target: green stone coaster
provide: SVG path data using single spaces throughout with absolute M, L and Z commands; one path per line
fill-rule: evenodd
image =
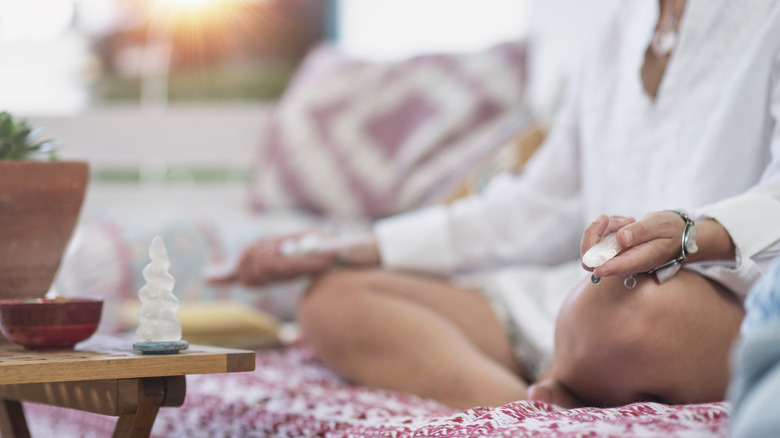
M 133 344 L 133 351 L 139 351 L 143 354 L 161 355 L 162 354 L 177 354 L 179 351 L 187 349 L 189 345 L 187 341 L 181 340 L 177 341 L 149 342 L 138 342 Z

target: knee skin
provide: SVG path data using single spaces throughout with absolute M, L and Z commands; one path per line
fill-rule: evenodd
M 620 279 L 605 279 L 601 285 L 584 284 L 570 295 L 561 311 L 556 326 L 556 345 L 554 362 L 548 374 L 557 384 L 551 388 L 568 392 L 579 404 L 597 406 L 614 406 L 640 401 L 655 400 L 671 403 L 697 403 L 723 399 L 728 379 L 728 356 L 731 345 L 737 334 L 743 313 L 740 303 L 724 289 L 691 272 L 682 272 L 661 286 L 651 277 L 642 276 L 635 290 L 627 290 Z
M 339 350 L 345 347 L 345 336 L 356 332 L 355 328 L 357 323 L 354 319 L 359 317 L 360 313 L 354 310 L 354 300 L 349 299 L 356 291 L 363 290 L 366 286 L 358 273 L 337 271 L 321 275 L 315 280 L 300 306 L 298 312 L 298 318 L 304 337 L 309 345 L 324 359 L 340 355 Z

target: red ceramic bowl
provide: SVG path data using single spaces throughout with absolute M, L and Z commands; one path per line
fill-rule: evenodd
M 10 341 L 23 346 L 27 349 L 39 350 L 58 349 L 72 349 L 75 344 L 88 338 L 96 331 L 101 317 L 103 303 L 102 299 L 82 298 L 57 298 L 52 300 L 46 299 L 14 299 L 0 300 L 0 328 L 2 332 Z

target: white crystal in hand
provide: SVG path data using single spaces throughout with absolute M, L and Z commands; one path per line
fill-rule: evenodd
M 151 261 L 143 270 L 143 275 L 146 283 L 139 291 L 138 295 L 142 304 L 137 313 L 139 324 L 136 334 L 136 339 L 140 342 L 164 342 L 177 341 L 181 339 L 181 324 L 176 314 L 179 307 L 179 302 L 172 292 L 175 282 L 174 278 L 167 271 L 170 266 L 170 262 L 162 237 L 156 236 L 150 245 L 149 254 Z
M 616 233 L 610 233 L 602 238 L 602 239 L 588 250 L 582 257 L 582 263 L 591 268 L 599 267 L 614 257 L 623 249 L 617 241 Z
M 316 254 L 323 251 L 328 241 L 326 237 L 322 237 L 316 234 L 306 234 L 302 236 L 288 239 L 284 241 L 280 244 L 280 251 L 282 255 L 289 256 L 296 256 Z
M 373 235 L 369 233 L 325 234 L 310 233 L 305 235 L 287 239 L 280 243 L 279 252 L 284 256 L 292 257 L 296 256 L 317 255 L 334 251 L 343 254 L 348 253 L 352 248 L 364 245 L 371 244 L 375 242 Z
M 696 253 L 698 250 L 697 242 L 698 230 L 695 226 L 691 226 L 689 230 L 688 238 L 686 242 L 686 250 L 689 254 Z

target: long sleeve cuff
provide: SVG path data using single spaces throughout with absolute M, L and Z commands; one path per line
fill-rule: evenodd
M 780 236 L 777 225 L 780 221 L 780 203 L 769 194 L 754 192 L 731 198 L 699 208 L 694 211 L 694 216 L 699 219 L 710 218 L 716 220 L 726 229 L 735 245 L 736 249 L 735 265 L 714 264 L 706 263 L 696 268 L 705 276 L 709 273 L 716 275 L 723 284 L 744 297 L 752 285 L 768 267 L 777 253 Z
M 374 226 L 374 232 L 377 238 L 382 265 L 390 269 L 414 271 L 448 276 L 452 271 L 455 262 L 450 239 L 450 231 L 447 207 L 442 205 L 437 205 L 377 221 Z

